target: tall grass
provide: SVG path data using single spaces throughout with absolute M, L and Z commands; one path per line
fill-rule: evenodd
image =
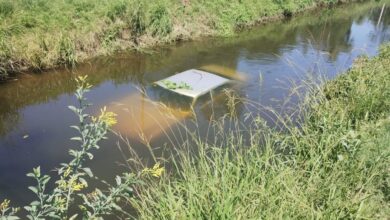
M 218 120 L 214 122 L 216 141 L 210 142 L 199 139 L 196 135 L 189 135 L 192 139 L 175 152 L 170 159 L 171 173 L 159 180 L 153 179 L 136 190 L 139 195 L 131 201 L 141 219 L 289 219 L 387 219 L 390 214 L 390 75 L 388 67 L 390 63 L 390 45 L 382 48 L 380 55 L 372 59 L 360 58 L 348 72 L 320 87 L 313 84 L 300 109 L 303 118 L 291 124 L 291 120 L 278 117 L 286 126 L 286 130 L 278 131 L 267 126 L 261 118 L 256 118 L 251 126 L 246 130 L 235 129 L 223 130 L 224 121 Z M 244 137 L 245 133 L 249 133 L 247 142 Z
M 78 62 L 97 55 L 105 54 L 120 50 L 149 46 L 164 42 L 170 42 L 182 39 L 192 39 L 200 36 L 219 35 L 231 35 L 239 28 L 250 25 L 270 18 L 288 16 L 316 6 L 333 4 L 335 0 L 290 0 L 276 1 L 266 0 L 256 1 L 252 0 L 234 1 L 225 0 L 201 1 L 189 1 L 167 0 L 158 1 L 136 0 L 106 0 L 102 1 L 86 0 L 55 0 L 51 1 L 39 0 L 0 0 L 0 75 L 4 76 L 8 73 L 23 71 L 29 69 L 39 70 L 53 67 L 57 65 L 73 65 Z M 342 2 L 345 0 L 338 0 L 335 2 Z

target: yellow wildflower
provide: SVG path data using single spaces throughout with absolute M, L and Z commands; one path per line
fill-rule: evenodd
M 76 79 L 76 81 L 81 82 L 85 82 L 87 79 L 88 75 L 83 75 L 85 76 L 78 76 Z
M 75 191 L 79 191 L 86 187 L 87 186 L 83 183 L 74 183 L 72 186 L 72 190 Z
M 86 89 L 88 89 L 92 87 L 92 85 L 90 85 L 87 81 L 87 79 L 88 75 L 83 75 L 85 76 L 78 76 L 76 79 L 77 84 L 82 87 Z
M 76 178 L 75 177 L 71 177 L 68 181 L 62 178 L 61 180 L 57 182 L 59 188 L 63 190 L 68 190 L 69 188 L 74 191 L 79 191 L 88 186 L 86 184 L 77 182 Z
M 143 175 L 151 175 L 155 177 L 160 177 L 165 170 L 165 168 L 160 166 L 160 163 L 159 162 L 157 163 L 152 167 L 154 168 L 145 168 L 142 172 Z
M 62 177 L 61 180 L 60 179 L 57 183 L 59 189 L 66 190 L 67 188 L 67 183 L 66 182 Z
M 5 210 L 9 207 L 10 201 L 11 200 L 5 199 L 0 205 L 0 211 L 4 211 Z
M 105 106 L 102 110 L 101 108 L 101 113 L 99 117 L 98 116 L 98 121 L 104 122 L 106 124 L 110 127 L 116 124 L 117 123 L 116 116 L 118 115 L 112 112 L 107 112 L 106 108 Z M 97 120 L 93 118 L 92 120 L 95 121 Z

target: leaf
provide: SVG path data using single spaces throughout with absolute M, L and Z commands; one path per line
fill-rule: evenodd
M 89 201 L 86 195 L 82 194 L 79 195 L 82 197 L 82 198 L 84 202 L 84 205 L 86 205 L 90 207 L 92 207 L 92 205 Z
M 50 180 L 50 176 L 46 175 L 42 178 L 42 184 L 45 185 L 46 185 L 49 180 Z
M 68 219 L 70 220 L 73 220 L 77 218 L 78 214 L 76 214 L 72 216 Z
M 116 176 L 115 180 L 116 178 L 116 182 L 118 186 L 121 185 L 121 181 L 122 183 L 121 178 L 120 176 Z
M 73 137 L 69 140 L 79 141 L 82 142 L 82 138 L 80 137 Z
M 40 205 L 39 201 L 34 201 L 29 204 L 32 206 L 39 206 Z
M 133 194 L 133 188 L 132 188 L 129 186 L 128 185 L 125 189 L 127 193 L 131 194 L 132 192 Z
M 87 155 L 90 160 L 92 160 L 94 156 L 93 155 L 92 153 L 87 152 Z
M 33 210 L 34 209 L 30 206 L 24 206 L 24 209 L 29 212 L 32 212 Z
M 33 172 L 36 177 L 40 177 L 41 175 L 41 173 L 40 166 L 39 166 L 35 168 L 33 168 Z
M 83 167 L 83 171 L 90 177 L 93 177 L 93 174 L 90 168 L 86 167 L 84 169 Z
M 86 188 L 88 185 L 87 181 L 83 178 L 79 178 L 80 183 L 84 184 Z
M 78 114 L 79 109 L 78 109 L 74 106 L 68 106 L 69 109 L 75 113 Z
M 78 126 L 72 125 L 74 126 L 70 126 L 70 127 L 75 129 L 76 130 L 80 132 L 80 128 Z
M 69 149 L 69 154 L 72 156 L 76 157 L 77 155 L 77 151 L 71 149 L 70 151 Z
M 119 211 L 123 211 L 123 209 L 119 206 L 117 204 L 113 203 L 112 206 L 115 210 Z
M 29 186 L 28 189 L 29 189 L 36 194 L 38 194 L 38 190 L 37 187 L 31 186 Z

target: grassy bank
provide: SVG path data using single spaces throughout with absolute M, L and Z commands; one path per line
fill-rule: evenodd
M 250 0 L 239 1 L 217 0 L 210 1 L 174 0 L 151 1 L 141 0 L 107 0 L 103 1 L 83 0 L 55 0 L 51 1 L 39 0 L 1 0 L 0 5 L 0 75 L 3 79 L 7 74 L 28 70 L 40 70 L 62 65 L 71 66 L 86 59 L 97 55 L 108 54 L 118 50 L 130 49 L 203 36 L 213 36 L 230 35 L 239 28 L 278 17 L 289 16 L 309 8 L 338 3 L 345 0 L 285 0 L 281 1 L 265 0 L 258 1 Z
M 132 201 L 141 219 L 272 219 L 276 218 L 315 219 L 387 219 L 390 214 L 390 178 L 389 174 L 390 154 L 390 91 L 390 45 L 382 48 L 381 54 L 372 59 L 362 58 L 356 61 L 353 67 L 346 73 L 318 88 L 313 87 L 302 108 L 304 119 L 298 126 L 290 126 L 286 132 L 278 132 L 269 128 L 259 118 L 250 131 L 250 142 L 244 145 L 239 132 L 216 134 L 217 138 L 225 140 L 223 144 L 210 144 L 197 140 L 198 150 L 196 154 L 187 153 L 195 146 L 189 146 L 188 151 L 182 151 L 173 160 L 173 172 L 160 180 L 152 180 L 145 186 L 137 190 L 139 196 Z

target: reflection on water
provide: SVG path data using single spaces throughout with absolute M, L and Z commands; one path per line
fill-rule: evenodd
M 148 143 L 153 137 L 157 137 L 166 132 L 173 125 L 179 122 L 192 114 L 190 109 L 183 110 L 179 108 L 172 108 L 157 102 L 152 101 L 143 95 L 138 93 L 123 98 L 110 104 L 109 110 L 118 114 L 118 123 L 114 128 L 114 130 L 130 138 L 136 139 Z
M 212 64 L 208 64 L 210 65 L 205 65 L 200 67 L 199 69 L 213 73 L 216 73 L 227 78 L 228 78 L 241 81 L 247 81 L 247 75 L 244 73 L 239 72 L 235 69 L 227 68 L 228 67 Z
M 199 42 L 192 42 L 159 48 L 152 54 L 125 53 L 112 57 L 102 57 L 81 65 L 73 72 L 58 70 L 35 75 L 24 74 L 16 81 L 0 85 L 0 200 L 7 197 L 21 205 L 30 200 L 31 196 L 27 189 L 30 180 L 24 175 L 34 167 L 40 165 L 44 171 L 48 172 L 59 163 L 68 159 L 67 152 L 75 144 L 68 140 L 76 133 L 68 127 L 76 122 L 76 117 L 65 107 L 76 102 L 72 94 L 75 90 L 74 76 L 78 74 L 88 74 L 90 82 L 94 86 L 87 97 L 94 105 L 90 112 L 97 112 L 99 108 L 106 106 L 118 114 L 119 123 L 114 129 L 129 137 L 134 147 L 142 150 L 146 139 L 154 146 L 160 147 L 171 140 L 167 136 L 180 132 L 179 124 L 196 118 L 200 132 L 205 130 L 212 115 L 220 116 L 230 112 L 223 87 L 201 98 L 192 109 L 186 105 L 187 101 L 152 86 L 153 82 L 188 69 L 197 68 L 227 76 L 237 81 L 228 88 L 243 98 L 282 110 L 283 106 L 273 100 L 282 100 L 287 97 L 291 85 L 300 81 L 309 73 L 325 74 L 329 79 L 349 67 L 356 56 L 366 53 L 371 56 L 377 53 L 378 45 L 390 39 L 390 13 L 385 12 L 382 22 L 377 25 L 381 3 L 372 3 L 344 6 L 340 9 L 315 12 L 290 20 L 259 27 L 231 38 L 209 39 Z M 90 163 L 98 176 L 109 178 L 124 169 L 115 162 L 123 163 L 123 156 L 116 146 L 117 139 L 112 135 L 108 140 L 102 143 L 102 147 Z M 235 113 L 240 118 L 256 109 L 240 105 Z

